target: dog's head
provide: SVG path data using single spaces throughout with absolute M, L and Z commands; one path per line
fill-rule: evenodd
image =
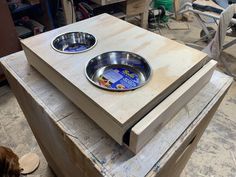
M 2 174 L 2 177 L 19 177 L 20 175 L 20 171 L 21 171 L 18 160 L 19 160 L 18 156 L 10 149 L 2 146 L 0 146 L 0 174 Z

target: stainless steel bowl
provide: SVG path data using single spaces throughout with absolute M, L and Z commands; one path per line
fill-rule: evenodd
M 115 91 L 124 91 L 133 90 L 138 88 L 142 86 L 148 82 L 151 76 L 151 68 L 147 61 L 142 57 L 136 54 L 130 52 L 122 51 L 111 51 L 113 52 L 108 52 L 97 56 L 89 61 L 86 66 L 85 71 L 86 76 L 89 81 L 95 85 L 103 89 Z
M 73 53 L 79 53 L 84 52 L 89 50 L 95 46 L 97 42 L 97 39 L 92 35 L 88 33 L 82 32 L 69 32 L 60 35 L 53 39 L 53 40 L 51 43 L 52 48 L 59 52 L 72 54 Z

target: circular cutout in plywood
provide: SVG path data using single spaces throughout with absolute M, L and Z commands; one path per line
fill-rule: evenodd
M 22 168 L 21 174 L 29 174 L 35 171 L 38 167 L 40 162 L 39 157 L 37 154 L 33 153 L 30 153 L 26 154 L 19 159 L 19 163 L 21 168 Z

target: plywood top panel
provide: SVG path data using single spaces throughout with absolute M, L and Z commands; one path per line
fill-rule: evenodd
M 59 74 L 75 86 L 93 102 L 103 110 L 122 127 L 130 126 L 138 116 L 140 112 L 148 107 L 156 98 L 161 96 L 166 89 L 167 89 L 177 80 L 196 65 L 204 60 L 206 54 L 153 33 L 106 14 L 103 14 L 98 16 L 76 23 L 51 31 L 23 40 L 22 44 L 31 50 Z M 114 92 L 102 90 L 91 84 L 85 77 L 85 65 L 91 58 L 109 51 L 128 51 L 133 52 L 145 58 L 151 66 L 153 71 L 150 81 L 144 86 L 134 91 L 122 92 Z M 97 45 L 92 50 L 78 54 L 65 54 L 57 52 L 51 48 L 50 43 L 57 35 L 72 31 L 81 31 L 90 33 L 97 37 L 98 41 Z

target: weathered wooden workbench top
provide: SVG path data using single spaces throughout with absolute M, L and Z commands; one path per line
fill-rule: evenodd
M 25 53 L 30 64 L 35 68 L 82 110 L 120 144 L 124 144 L 123 143 L 125 133 L 140 120 L 145 118 L 146 115 L 152 110 L 166 97 L 203 66 L 205 65 L 207 58 L 205 53 L 178 43 L 174 41 L 131 24 L 107 14 L 102 14 L 92 18 L 56 29 L 21 41 Z M 85 67 L 89 60 L 99 55 L 111 51 L 128 51 L 142 56 L 150 65 L 152 72 L 149 82 L 142 87 L 133 91 L 127 92 L 109 92 L 98 88 L 89 82 L 85 75 Z M 77 31 L 77 30 L 86 32 L 95 35 L 98 41 L 95 47 L 88 51 L 77 54 L 64 54 L 54 50 L 50 45 L 53 39 L 58 35 L 72 31 Z
M 189 158 L 207 125 L 231 83 L 232 79 L 224 74 L 216 71 L 211 80 L 168 124 L 135 156 L 125 147 L 120 146 L 113 140 L 81 111 L 76 107 L 60 92 L 41 75 L 29 65 L 23 52 L 19 52 L 6 57 L 2 61 L 2 65 L 8 80 L 12 88 L 32 130 L 49 164 L 58 176 L 66 176 L 70 177 L 77 176 L 88 176 L 92 177 L 97 176 L 153 176 L 178 176 Z

